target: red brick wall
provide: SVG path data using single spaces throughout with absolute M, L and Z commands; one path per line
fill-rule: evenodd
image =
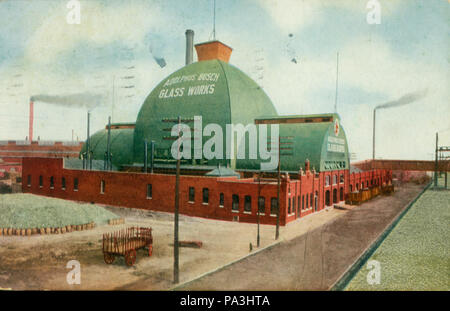
M 174 208 L 175 175 L 94 171 L 63 169 L 63 158 L 23 158 L 22 189 L 25 192 L 71 200 L 145 209 L 168 212 L 173 212 Z M 259 187 L 257 180 L 252 178 L 242 179 L 181 175 L 180 180 L 180 213 L 187 215 L 231 221 L 234 216 L 238 216 L 240 222 L 248 222 L 255 223 L 257 219 L 258 192 L 265 200 L 265 213 L 259 217 L 262 224 L 276 224 L 276 217 L 270 214 L 271 198 L 277 198 L 277 185 L 275 181 L 268 183 L 263 181 Z M 337 202 L 343 201 L 349 190 L 349 183 L 369 180 L 378 173 L 367 172 L 349 175 L 348 170 L 322 172 L 317 175 L 310 171 L 299 174 L 299 179 L 291 180 L 283 177 L 280 192 L 280 226 L 301 217 L 316 212 L 314 198 L 317 191 L 317 212 L 325 208 L 325 197 L 326 191 L 330 191 L 330 207 L 333 203 L 333 190 L 336 189 L 338 197 Z M 232 211 L 232 194 L 239 194 L 239 212 Z M 298 199 L 304 196 L 305 200 L 308 193 L 308 208 L 298 209 Z M 244 212 L 244 202 L 247 195 L 251 196 L 251 212 Z M 209 203 L 204 205 L 202 198 L 203 188 L 209 188 Z M 189 187 L 195 187 L 195 202 L 189 202 Z M 152 184 L 152 199 L 147 199 L 147 184 Z M 219 206 L 220 193 L 224 193 L 224 207 Z M 78 191 L 74 190 L 74 178 L 78 178 Z M 101 193 L 101 180 L 105 180 L 105 192 Z M 326 176 L 330 176 L 330 185 L 325 186 Z M 62 189 L 62 177 L 66 179 L 66 188 Z M 43 186 L 39 187 L 39 176 L 43 177 Z M 54 187 L 50 188 L 50 179 L 53 175 Z M 344 174 L 344 182 L 340 183 L 340 174 Z M 340 199 L 340 188 L 343 188 L 343 194 L 344 198 Z M 337 183 L 333 185 L 333 176 L 337 176 Z M 312 209 L 310 203 L 310 194 L 313 194 Z M 289 201 L 291 202 L 291 214 L 288 213 Z M 31 175 L 31 185 L 28 185 L 28 175 Z

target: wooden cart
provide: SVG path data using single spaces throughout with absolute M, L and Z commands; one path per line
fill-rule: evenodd
M 103 234 L 103 251 L 105 263 L 110 264 L 114 262 L 116 256 L 124 256 L 127 266 L 132 266 L 136 260 L 136 249 L 148 248 L 148 255 L 152 256 L 152 247 L 153 241 L 151 228 L 137 227 L 128 228 L 110 233 Z

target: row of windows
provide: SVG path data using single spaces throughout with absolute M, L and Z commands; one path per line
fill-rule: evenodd
M 55 185 L 55 180 L 54 176 L 49 177 L 49 181 L 50 189 L 54 189 Z M 74 191 L 78 191 L 78 178 L 74 178 L 73 181 L 73 189 Z M 66 179 L 67 178 L 63 177 L 61 179 L 61 188 L 62 190 L 66 190 Z M 27 186 L 30 187 L 31 187 L 32 183 L 32 177 L 31 175 L 27 175 Z M 40 175 L 39 178 L 39 186 L 41 189 L 44 185 L 44 179 L 42 175 Z
M 330 177 L 328 174 L 325 178 L 325 186 L 329 186 L 330 184 Z M 339 183 L 344 183 L 344 174 L 340 174 L 339 181 Z M 333 185 L 337 184 L 337 175 L 333 175 Z
M 251 213 L 251 205 L 252 197 L 249 195 L 244 195 L 244 213 Z M 237 212 L 239 211 L 239 195 L 233 193 L 232 198 L 232 211 Z M 265 214 L 266 205 L 265 201 L 265 197 L 260 196 L 258 199 L 258 208 L 260 214 Z M 202 188 L 202 204 L 209 204 L 209 188 Z M 271 198 L 270 214 L 276 215 L 277 211 L 277 198 Z M 191 204 L 195 202 L 195 187 L 189 187 L 188 196 L 188 200 Z M 225 198 L 224 193 L 219 193 L 219 207 L 225 207 Z
M 368 188 L 370 186 L 368 185 L 373 186 L 373 185 L 378 186 L 380 184 L 380 180 L 379 179 L 375 179 L 375 180 L 366 181 L 365 185 L 364 187 L 364 182 L 358 183 L 355 184 L 356 191 L 364 188 Z M 353 187 L 350 183 L 350 192 L 352 192 L 353 191 Z

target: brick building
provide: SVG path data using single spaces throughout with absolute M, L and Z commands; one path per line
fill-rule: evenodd
M 349 192 L 384 184 L 391 182 L 391 172 L 386 170 L 376 170 L 364 172 L 351 171 L 346 137 L 338 114 L 297 115 L 279 116 L 270 99 L 261 88 L 243 72 L 228 63 L 232 49 L 218 41 L 197 44 L 198 62 L 190 63 L 167 77 L 155 87 L 144 102 L 135 122 L 108 126 L 89 137 L 80 154 L 83 159 L 76 164 L 69 159 L 57 158 L 23 158 L 22 191 L 66 199 L 170 212 L 174 212 L 175 160 L 170 154 L 174 138 L 171 134 L 173 120 L 181 117 L 184 123 L 189 123 L 200 116 L 202 120 L 201 131 L 210 134 L 200 136 L 192 135 L 191 154 L 195 155 L 199 145 L 202 150 L 218 133 L 207 128 L 213 123 L 216 128 L 225 129 L 229 124 L 255 125 L 256 131 L 244 133 L 239 143 L 231 139 L 231 157 L 208 157 L 201 153 L 199 157 L 181 159 L 180 196 L 180 214 L 232 221 L 256 222 L 258 217 L 263 224 L 275 224 L 277 217 L 277 168 L 261 172 L 261 164 L 267 160 L 258 152 L 254 158 L 250 156 L 250 142 L 258 141 L 259 147 L 272 140 L 272 125 L 278 126 L 280 138 L 288 147 L 289 152 L 281 157 L 280 221 L 281 225 L 343 201 Z M 213 150 L 227 150 L 229 140 L 218 140 Z M 88 164 L 93 161 L 105 163 L 94 167 Z M 262 130 L 271 127 L 267 136 L 262 136 Z M 236 156 L 242 151 L 245 157 Z

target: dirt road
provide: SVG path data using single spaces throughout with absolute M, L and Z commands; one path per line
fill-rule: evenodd
M 181 290 L 327 290 L 358 257 L 363 251 L 411 200 L 423 189 L 423 185 L 419 186 L 411 184 L 407 184 L 402 187 L 393 195 L 389 197 L 380 196 L 362 205 L 345 212 L 345 214 L 307 233 L 284 242 L 221 270 L 177 288 Z
M 12 236 L 0 238 L 0 287 L 22 290 L 112 290 L 116 289 L 131 290 L 166 290 L 173 287 L 173 218 L 171 214 L 125 208 L 109 208 L 126 220 L 126 224 L 114 226 L 104 225 L 91 230 L 74 232 L 63 234 L 26 237 Z M 339 276 L 360 252 L 391 219 L 420 191 L 420 187 L 411 185 L 400 189 L 391 197 L 380 197 L 350 211 L 330 209 L 297 220 L 280 229 L 280 244 L 213 274 L 192 283 L 182 289 L 232 290 L 237 289 L 324 289 Z M 180 239 L 204 241 L 202 249 L 180 248 L 180 281 L 185 282 L 244 257 L 249 254 L 249 244 L 256 245 L 256 225 L 180 216 Z M 126 267 L 123 258 L 118 258 L 111 266 L 104 263 L 101 248 L 101 234 L 132 225 L 153 227 L 154 240 L 153 257 L 148 257 L 143 249 L 138 251 L 136 264 L 132 267 Z M 65 276 L 70 270 L 65 266 L 69 260 L 78 260 L 81 265 L 81 285 L 68 285 Z M 261 248 L 274 244 L 274 226 L 262 225 L 261 230 Z

